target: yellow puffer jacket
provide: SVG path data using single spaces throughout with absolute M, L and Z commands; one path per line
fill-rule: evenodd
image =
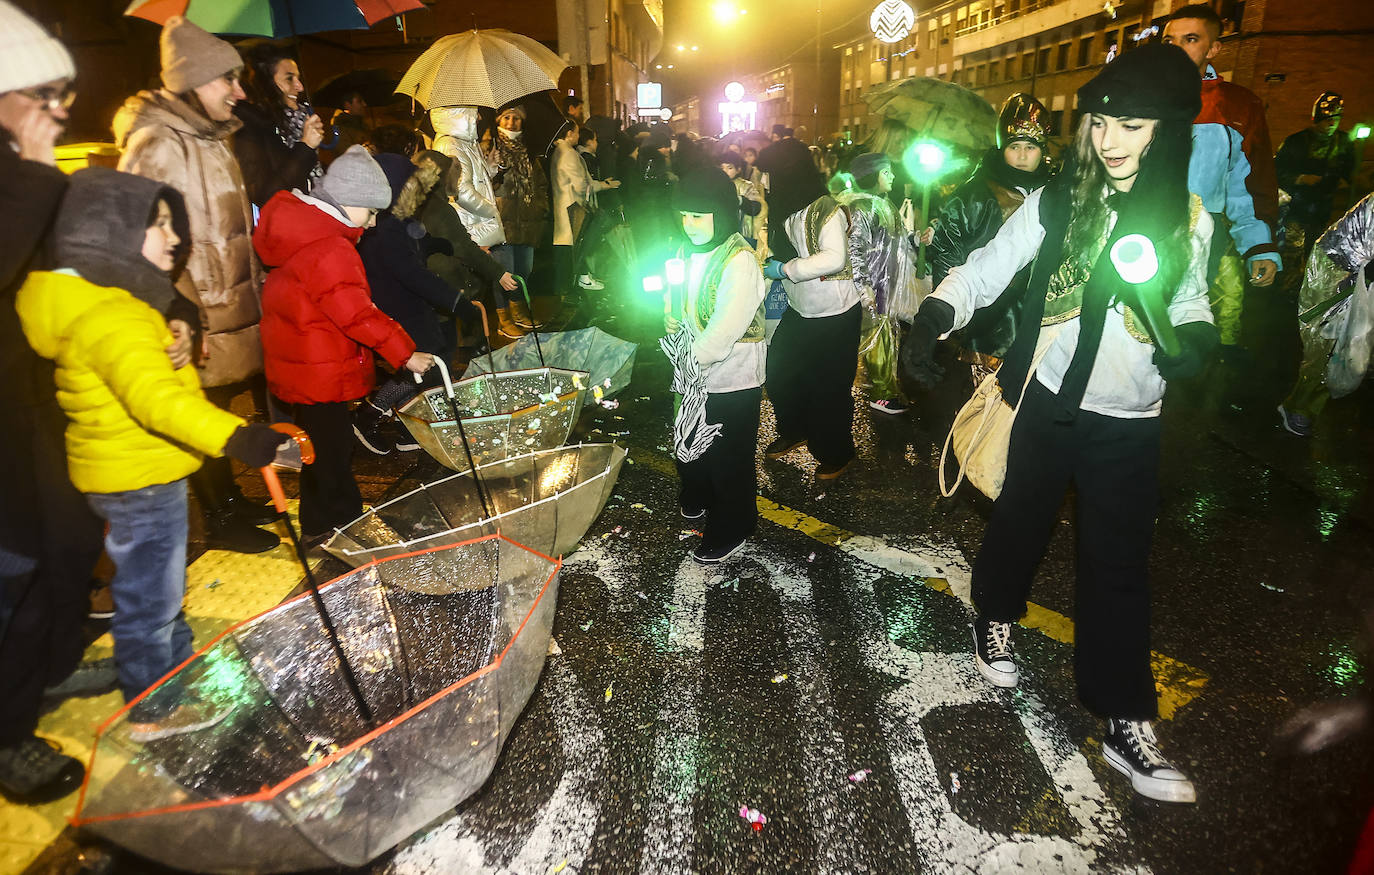
M 200 467 L 203 454 L 219 456 L 229 437 L 244 421 L 205 400 L 194 365 L 174 370 L 165 350 L 174 339 L 161 314 L 123 289 L 97 286 L 70 272 L 33 272 L 18 293 L 16 306 L 26 337 L 39 354 L 56 362 L 57 400 L 69 419 L 65 435 L 70 477 L 78 490 L 88 493 L 110 493 L 137 489 L 182 479 Z

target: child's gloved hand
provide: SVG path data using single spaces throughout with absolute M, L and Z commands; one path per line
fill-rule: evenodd
M 782 280 L 787 278 L 784 272 L 782 262 L 774 258 L 770 258 L 763 264 L 763 273 L 765 277 L 771 280 Z
M 287 436 L 261 423 L 250 423 L 239 427 L 232 433 L 223 450 L 223 454 L 255 468 L 265 467 L 273 461 L 278 447 L 291 439 Z
M 1174 327 L 1181 348 L 1177 355 L 1166 356 L 1161 349 L 1156 349 L 1152 359 L 1165 381 L 1186 379 L 1196 376 L 1206 365 L 1218 341 L 1218 332 L 1214 325 L 1204 322 L 1192 322 Z

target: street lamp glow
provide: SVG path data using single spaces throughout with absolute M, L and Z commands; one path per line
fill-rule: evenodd
M 721 2 L 716 2 L 712 8 L 713 14 L 717 21 L 721 23 L 727 23 L 736 18 L 738 14 L 737 9 L 734 3 L 727 0 L 721 0 Z
M 1159 265 L 1156 250 L 1149 238 L 1140 234 L 1132 234 L 1124 236 L 1115 243 L 1110 252 L 1110 258 L 1118 273 L 1124 281 L 1138 286 L 1157 276 Z
M 692 45 L 694 46 L 691 46 L 691 51 L 695 52 L 699 50 L 699 46 L 695 45 Z
M 678 52 L 682 52 L 686 50 L 686 46 L 682 44 L 679 44 L 675 47 Z

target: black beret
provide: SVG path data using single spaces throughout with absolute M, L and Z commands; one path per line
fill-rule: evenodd
M 1095 113 L 1114 116 L 1192 122 L 1201 110 L 1201 78 L 1196 66 L 1181 48 L 1160 43 L 1152 43 L 1125 52 L 1106 65 L 1095 77 L 1078 90 L 1078 108 L 1081 113 Z

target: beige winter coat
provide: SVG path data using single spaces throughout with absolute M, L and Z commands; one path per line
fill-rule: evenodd
M 252 210 L 230 140 L 241 121 L 214 122 L 165 90 L 141 92 L 128 99 L 115 116 L 113 128 L 116 144 L 123 150 L 118 169 L 164 182 L 183 193 L 190 220 L 192 244 L 187 265 L 177 283 L 178 290 L 198 305 L 209 351 L 200 371 L 202 385 L 210 387 L 235 383 L 263 370 L 259 328 L 263 272 L 252 247 Z
M 553 163 L 553 200 L 554 220 L 553 245 L 574 245 L 575 241 L 570 222 L 569 208 L 577 203 L 588 209 L 592 208 L 595 194 L 610 187 L 605 182 L 592 179 L 579 153 L 564 141 L 555 143 Z

